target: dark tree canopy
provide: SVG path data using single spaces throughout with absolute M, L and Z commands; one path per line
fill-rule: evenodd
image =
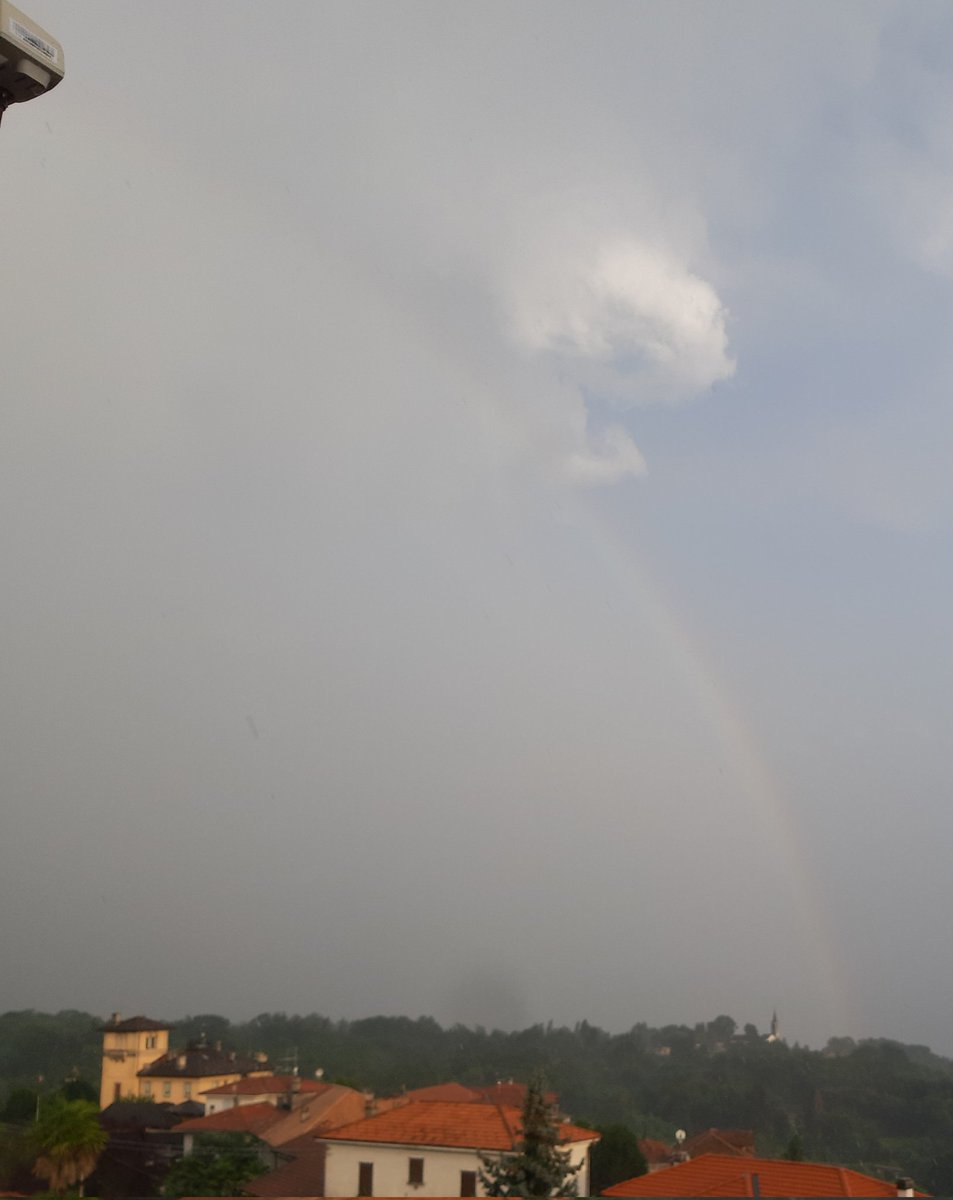
M 183 1196 L 234 1196 L 241 1193 L 243 1184 L 268 1169 L 259 1152 L 260 1143 L 251 1134 L 204 1134 L 196 1137 L 193 1153 L 178 1161 L 167 1174 L 163 1190 L 165 1196 L 175 1198 Z
M 596 1196 L 612 1185 L 646 1173 L 648 1168 L 636 1134 L 626 1125 L 613 1123 L 597 1127 L 601 1139 L 592 1147 L 590 1163 L 590 1194 Z

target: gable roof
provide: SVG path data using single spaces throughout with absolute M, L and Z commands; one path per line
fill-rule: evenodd
M 672 1147 L 659 1139 L 647 1138 L 641 1138 L 638 1143 L 647 1164 L 669 1163 L 673 1153 Z
M 706 1153 L 754 1156 L 754 1132 L 750 1130 L 730 1130 L 710 1128 L 687 1139 L 679 1149 L 691 1159 Z
M 477 1090 L 455 1082 L 449 1082 L 411 1090 L 395 1098 L 414 1102 L 425 1101 L 474 1102 L 480 1100 L 480 1094 Z
M 521 1108 L 526 1101 L 527 1085 L 508 1080 L 488 1085 L 464 1085 L 457 1082 L 449 1082 L 411 1090 L 392 1098 L 396 1100 L 417 1101 L 429 1100 L 459 1102 L 490 1102 L 507 1107 Z M 558 1103 L 558 1093 L 548 1092 L 543 1095 L 547 1103 L 555 1107 Z
M 831 1165 L 728 1155 L 705 1154 L 695 1159 L 622 1182 L 604 1190 L 601 1195 L 611 1197 L 866 1197 L 896 1197 L 896 1186 L 850 1169 Z
M 231 1107 L 212 1115 L 192 1118 L 173 1127 L 175 1133 L 233 1132 L 248 1132 L 260 1137 L 272 1126 L 286 1117 L 287 1113 L 266 1102 Z
M 415 1101 L 340 1127 L 323 1135 L 326 1141 L 352 1141 L 370 1143 L 450 1147 L 507 1151 L 512 1150 L 520 1132 L 521 1110 L 478 1101 Z M 558 1126 L 560 1144 L 579 1141 L 597 1141 L 599 1135 L 594 1131 L 563 1123 Z
M 307 1134 L 314 1136 L 348 1122 L 353 1122 L 363 1113 L 365 1101 L 363 1094 L 342 1085 L 327 1084 L 318 1095 L 308 1093 L 298 1097 L 293 1107 L 279 1106 L 265 1098 L 248 1104 L 230 1106 L 218 1112 L 179 1124 L 173 1132 L 196 1134 L 207 1132 L 242 1131 L 251 1133 L 273 1147 L 283 1148 Z
M 522 1108 L 526 1101 L 528 1088 L 526 1084 L 515 1082 L 511 1079 L 504 1081 L 498 1081 L 491 1085 L 478 1087 L 474 1089 L 481 1098 L 501 1105 Z M 558 1094 L 554 1092 L 544 1092 L 543 1097 L 547 1104 L 555 1108 L 558 1104 L 559 1098 Z
M 277 1075 L 267 1074 L 247 1077 L 202 1091 L 202 1096 L 283 1095 L 289 1092 L 315 1094 L 327 1092 L 335 1085 L 302 1078 L 291 1075 Z

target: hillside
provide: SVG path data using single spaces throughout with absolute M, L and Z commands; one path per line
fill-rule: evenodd
M 879 1175 L 910 1174 L 927 1190 L 953 1195 L 953 1063 L 921 1047 L 880 1040 L 833 1039 L 823 1051 L 769 1042 L 750 1024 L 740 1035 L 728 1016 L 701 1025 L 654 1028 L 639 1023 L 624 1034 L 610 1034 L 583 1021 L 573 1028 L 537 1025 L 514 1033 L 459 1026 L 443 1028 L 431 1018 L 379 1017 L 350 1022 L 273 1013 L 239 1024 L 213 1014 L 189 1016 L 174 1022 L 176 1044 L 203 1033 L 240 1050 L 264 1050 L 277 1065 L 296 1055 L 302 1075 L 322 1069 L 326 1079 L 341 1079 L 383 1094 L 446 1080 L 475 1083 L 510 1077 L 524 1079 L 541 1066 L 572 1117 L 594 1123 L 623 1122 L 639 1134 L 670 1139 L 676 1127 L 694 1132 L 712 1126 L 754 1129 L 759 1153 L 782 1155 L 797 1135 L 804 1158 L 836 1162 Z M 28 1011 L 0 1015 L 0 1096 L 35 1084 L 40 1075 L 47 1090 L 78 1076 L 98 1085 L 101 1017 L 70 1011 L 51 1015 Z

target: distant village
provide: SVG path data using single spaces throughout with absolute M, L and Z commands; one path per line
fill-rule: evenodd
M 527 1081 L 498 1080 L 474 1087 L 447 1080 L 381 1097 L 322 1077 L 303 1078 L 295 1068 L 275 1072 L 264 1053 L 243 1054 L 203 1036 L 175 1047 L 170 1025 L 141 1015 L 125 1018 L 115 1012 L 103 1028 L 100 1121 L 108 1137 L 98 1178 L 99 1194 L 107 1200 L 160 1195 L 166 1172 L 194 1155 L 239 1139 L 250 1165 L 238 1194 L 255 1197 L 467 1197 L 509 1193 L 487 1190 L 487 1165 L 526 1150 L 523 1137 L 529 1091 Z M 599 1194 L 615 1197 L 664 1196 L 922 1196 L 904 1176 L 890 1182 L 834 1165 L 758 1157 L 752 1129 L 673 1130 L 672 1142 L 641 1138 L 642 1173 L 614 1181 Z M 591 1157 L 602 1136 L 597 1130 L 576 1124 L 561 1109 L 558 1095 L 547 1091 L 544 1095 L 550 1138 L 571 1183 L 564 1194 L 591 1195 Z M 780 1040 L 779 1021 L 775 1013 L 766 1041 Z

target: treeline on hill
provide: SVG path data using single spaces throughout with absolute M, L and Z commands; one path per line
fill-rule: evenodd
M 824 1051 L 766 1041 L 751 1024 L 739 1032 L 729 1016 L 692 1027 L 675 1025 L 655 1029 L 641 1023 L 622 1034 L 610 1034 L 583 1021 L 572 1028 L 538 1024 L 515 1033 L 458 1026 L 444 1028 L 431 1018 L 377 1017 L 354 1022 L 268 1012 L 242 1024 L 208 1013 L 175 1021 L 174 1045 L 202 1034 L 241 1051 L 265 1051 L 276 1069 L 286 1068 L 295 1055 L 303 1076 L 323 1069 L 324 1077 L 386 1094 L 443 1081 L 481 1083 L 506 1078 L 525 1080 L 541 1069 L 572 1118 L 598 1125 L 623 1123 L 638 1134 L 671 1142 L 675 1128 L 696 1132 L 712 1127 L 753 1129 L 758 1153 L 773 1157 L 796 1151 L 806 1159 L 835 1162 L 879 1175 L 912 1174 L 921 1188 L 953 1195 L 953 1063 L 921 1047 L 880 1040 L 831 1039 Z M 0 1104 L 7 1103 L 17 1089 L 61 1086 L 65 1079 L 83 1079 L 98 1087 L 102 1018 L 71 1011 L 52 1015 L 26 1011 L 0 1015 Z

